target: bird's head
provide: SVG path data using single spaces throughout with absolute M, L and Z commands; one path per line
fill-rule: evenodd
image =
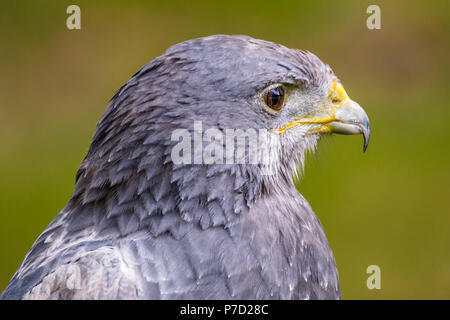
M 303 160 L 305 151 L 313 149 L 321 135 L 332 133 L 364 135 L 364 151 L 369 141 L 370 129 L 368 117 L 361 107 L 349 98 L 341 83 L 329 67 L 311 53 L 287 48 L 277 44 L 248 37 L 219 35 L 191 40 L 172 46 L 161 56 L 153 60 L 133 76 L 116 94 L 99 123 L 89 151 L 77 175 L 77 186 L 73 198 L 86 204 L 112 195 L 111 203 L 121 204 L 149 193 L 159 211 L 172 210 L 175 202 L 181 212 L 183 201 L 208 204 L 220 198 L 220 206 L 232 208 L 237 212 L 239 203 L 255 201 L 267 188 L 264 184 L 278 185 L 282 176 L 284 181 L 291 180 L 290 174 Z M 261 175 L 262 160 L 269 169 L 269 181 Z M 160 202 L 170 195 L 177 195 L 175 200 Z M 238 153 L 244 143 L 244 152 Z
M 203 133 L 209 128 L 217 128 L 224 135 L 220 143 L 226 144 L 226 130 L 239 130 L 250 145 L 258 140 L 272 138 L 270 166 L 277 172 L 284 171 L 291 172 L 299 163 L 303 163 L 304 151 L 314 148 L 319 137 L 328 133 L 351 134 L 362 134 L 364 138 L 364 152 L 369 142 L 370 128 L 368 117 L 362 108 L 348 96 L 343 86 L 331 69 L 312 53 L 287 48 L 277 44 L 244 36 L 212 36 L 188 41 L 174 46 L 165 53 L 166 59 L 179 66 L 168 81 L 174 86 L 170 93 L 183 104 L 179 109 L 179 119 L 174 119 L 179 125 L 189 127 L 189 122 L 201 122 Z M 251 162 L 251 146 L 246 145 L 247 162 Z M 251 132 L 256 132 L 258 136 L 255 141 L 251 141 Z M 261 136 L 261 130 L 266 130 L 267 136 Z M 229 156 L 224 153 L 224 159 Z

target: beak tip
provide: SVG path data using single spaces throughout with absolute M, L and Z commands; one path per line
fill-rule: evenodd
M 370 138 L 370 126 L 367 121 L 367 123 L 364 127 L 362 131 L 363 137 L 364 139 L 363 152 L 366 152 L 367 148 L 369 144 Z

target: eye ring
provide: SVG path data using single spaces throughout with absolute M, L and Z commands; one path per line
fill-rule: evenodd
M 285 91 L 283 87 L 281 86 L 277 86 L 279 87 L 272 88 L 267 91 L 265 95 L 264 100 L 265 104 L 271 109 L 275 111 L 281 111 L 282 108 L 284 104 L 285 98 Z

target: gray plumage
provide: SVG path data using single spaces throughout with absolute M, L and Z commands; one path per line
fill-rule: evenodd
M 171 158 L 171 151 L 176 141 L 171 141 L 171 133 L 178 128 L 193 130 L 193 121 L 201 121 L 204 128 L 269 129 L 282 126 L 294 117 L 314 110 L 327 95 L 328 86 L 336 78 L 330 68 L 311 53 L 289 49 L 280 45 L 244 36 L 213 36 L 184 42 L 174 46 L 142 68 L 116 94 L 99 122 L 89 150 L 77 173 L 75 190 L 67 205 L 37 240 L 0 298 L 9 299 L 333 299 L 341 297 L 335 262 L 321 225 L 307 202 L 294 187 L 291 176 L 307 151 L 315 147 L 319 134 L 305 135 L 305 126 L 300 126 L 281 136 L 275 174 L 266 176 L 261 174 L 258 165 L 244 164 L 176 165 Z M 287 108 L 278 115 L 269 114 L 261 106 L 260 92 L 273 83 L 286 83 L 293 86 L 296 110 Z

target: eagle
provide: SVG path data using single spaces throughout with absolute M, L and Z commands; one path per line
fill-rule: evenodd
M 302 169 L 306 152 L 313 152 L 321 136 L 332 134 L 363 134 L 365 152 L 370 138 L 369 120 L 363 109 L 349 97 L 340 81 L 329 66 L 312 53 L 241 35 L 216 35 L 186 41 L 175 45 L 140 69 L 114 96 L 99 122 L 88 151 L 77 173 L 74 191 L 67 204 L 34 243 L 0 298 L 9 299 L 340 299 L 340 288 L 335 260 L 320 222 L 308 203 L 294 186 L 293 177 Z

